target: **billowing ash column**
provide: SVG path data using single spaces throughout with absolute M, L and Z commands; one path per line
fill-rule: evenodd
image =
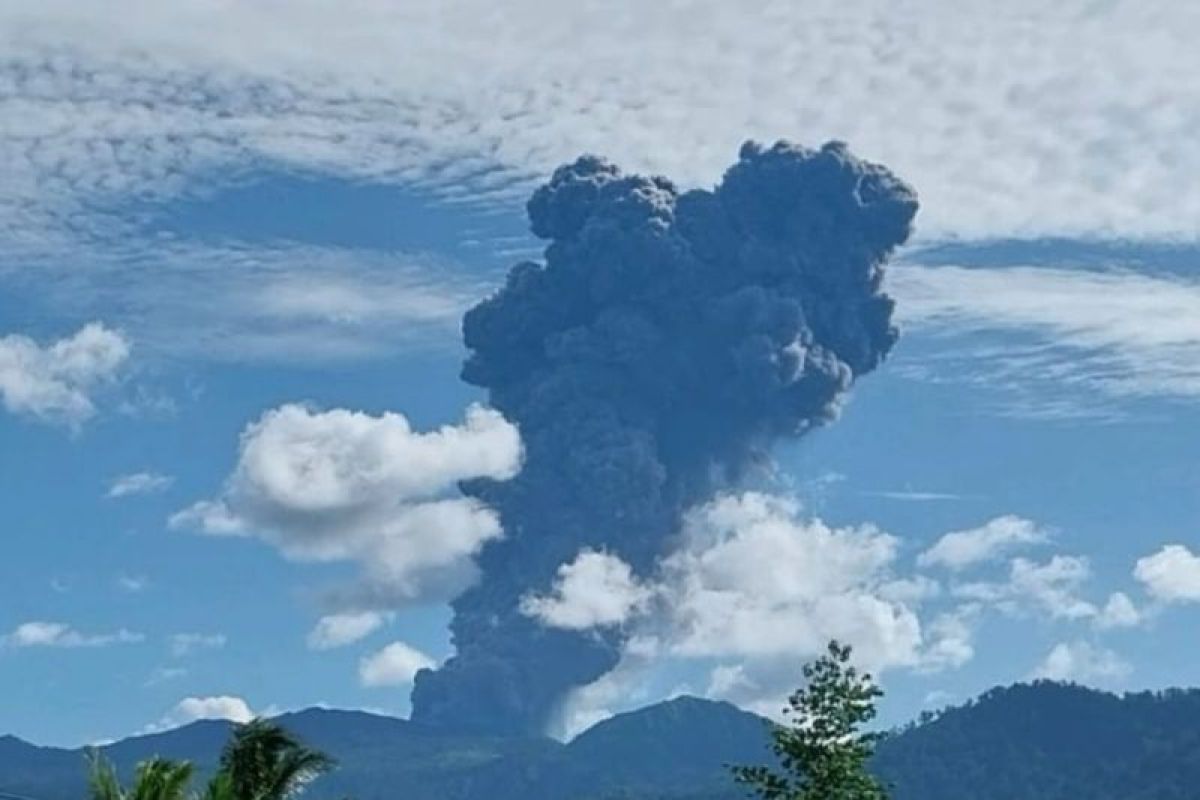
M 543 263 L 516 264 L 502 289 L 466 314 L 463 329 L 470 356 L 463 369 L 464 380 L 488 390 L 491 403 L 520 428 L 527 452 L 523 471 L 511 482 L 476 482 L 463 489 L 499 510 L 506 538 L 488 546 L 480 558 L 482 580 L 454 602 L 453 634 L 458 654 L 437 671 L 422 671 L 413 691 L 413 718 L 423 723 L 472 732 L 540 734 L 563 694 L 600 677 L 617 663 L 624 639 L 618 629 L 581 632 L 548 629 L 520 612 L 521 596 L 549 589 L 558 568 L 586 548 L 607 550 L 625 560 L 642 576 L 652 575 L 687 507 L 706 500 L 765 460 L 772 443 L 832 420 L 854 379 L 875 369 L 895 343 L 892 300 L 880 291 L 884 261 L 908 236 L 918 202 L 913 191 L 883 167 L 856 159 L 838 142 L 815 151 L 784 143 L 766 149 L 748 142 L 715 190 L 680 193 L 667 179 L 625 175 L 604 160 L 587 156 L 559 169 L 527 204 L 534 234 L 549 241 Z

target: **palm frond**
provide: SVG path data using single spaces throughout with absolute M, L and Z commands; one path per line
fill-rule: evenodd
M 125 793 L 121 785 L 114 766 L 98 749 L 90 748 L 85 755 L 88 765 L 88 780 L 89 792 L 92 800 L 125 800 Z
M 238 728 L 222 753 L 221 770 L 227 774 L 233 797 L 237 800 L 287 800 L 301 792 L 311 781 L 334 766 L 334 761 L 321 752 L 309 748 L 293 735 L 277 723 L 262 719 L 256 719 Z

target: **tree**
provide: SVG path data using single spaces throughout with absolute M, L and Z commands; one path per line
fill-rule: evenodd
M 202 794 L 198 796 L 197 800 L 238 800 L 233 793 L 233 784 L 230 776 L 226 771 L 218 770 L 208 781 Z
M 205 795 L 206 800 L 287 800 L 299 792 L 311 781 L 334 766 L 334 761 L 323 753 L 309 748 L 276 723 L 259 718 L 238 727 L 222 753 L 219 772 L 210 784 Z
M 802 669 L 806 684 L 788 698 L 787 723 L 772 728 L 773 750 L 784 773 L 762 766 L 734 766 L 732 770 L 736 781 L 749 786 L 761 800 L 887 800 L 883 786 L 868 772 L 866 764 L 882 734 L 861 731 L 876 715 L 875 702 L 883 694 L 869 674 L 861 673 L 850 665 L 851 648 L 835 641 L 829 643 L 827 653 Z
M 132 789 L 126 790 L 121 784 L 114 766 L 96 750 L 87 752 L 91 800 L 288 800 L 300 792 L 309 782 L 334 766 L 334 761 L 324 754 L 305 746 L 289 732 L 274 722 L 258 719 L 237 728 L 223 750 L 219 767 L 201 793 L 194 795 L 188 790 L 194 771 L 193 764 L 154 757 L 138 765 Z
M 194 770 L 192 764 L 159 758 L 153 758 L 138 765 L 132 789 L 127 790 L 121 785 L 114 765 L 95 750 L 88 752 L 89 774 L 89 787 L 92 800 L 189 800 L 189 786 Z

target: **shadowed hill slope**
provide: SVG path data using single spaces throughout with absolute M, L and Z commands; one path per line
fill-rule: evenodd
M 310 744 L 338 757 L 340 768 L 311 787 L 311 798 L 352 797 L 359 800 L 582 800 L 660 798 L 719 800 L 746 797 L 731 781 L 724 765 L 765 762 L 769 757 L 767 722 L 732 705 L 683 697 L 606 720 L 565 745 L 547 739 L 453 736 L 406 721 L 358 712 L 313 710 L 284 715 L 279 721 Z M 1200 797 L 1200 690 L 1117 696 L 1074 686 L 1042 683 L 993 690 L 975 701 L 894 734 L 881 745 L 873 766 L 893 786 L 893 800 L 1078 800 L 1182 800 Z M 82 751 L 35 747 L 11 737 L 0 737 L 0 792 L 41 800 L 78 800 L 86 795 Z M 228 723 L 201 722 L 172 731 L 124 740 L 105 749 L 123 770 L 152 755 L 189 759 L 211 769 L 229 732 Z

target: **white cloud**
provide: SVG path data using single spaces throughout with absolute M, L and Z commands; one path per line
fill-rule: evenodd
M 1030 678 L 1079 683 L 1109 683 L 1122 680 L 1130 674 L 1132 667 L 1117 654 L 1111 650 L 1082 641 L 1061 642 L 1054 646 L 1044 659 L 1031 674 Z
M 225 720 L 236 723 L 245 723 L 251 721 L 256 716 L 246 701 L 236 696 L 212 696 L 208 697 L 188 697 L 182 700 L 169 712 L 157 722 L 146 726 L 142 731 L 143 734 L 160 732 L 184 726 L 201 720 Z
M 170 476 L 149 472 L 138 472 L 119 476 L 112 481 L 106 495 L 110 498 L 120 498 L 128 496 L 156 493 L 165 490 L 172 484 L 174 479 Z
M 1077 597 L 1078 591 L 1091 575 L 1090 567 L 1086 558 L 1056 555 L 1047 562 L 1040 564 L 1022 558 L 1014 559 L 1011 565 L 1010 584 L 1014 596 L 1023 597 L 1040 606 L 1054 618 L 1069 619 L 1087 618 L 1096 614 L 1096 606 Z
M 959 570 L 988 561 L 1014 548 L 1046 541 L 1046 533 L 1032 521 L 1011 515 L 1005 515 L 994 519 L 979 527 L 945 534 L 931 547 L 919 556 L 918 562 L 922 567 L 941 566 L 953 570 Z
M 1137 608 L 1129 596 L 1122 592 L 1116 592 L 1111 594 L 1108 600 L 1096 617 L 1095 626 L 1101 629 L 1124 628 L 1135 627 L 1142 623 L 1144 618 L 1143 612 Z
M 1092 576 L 1088 559 L 1076 556 L 1056 555 L 1041 563 L 1018 557 L 1010 562 L 1007 580 L 960 583 L 951 586 L 951 594 L 965 603 L 967 608 L 990 607 L 1012 616 L 1035 614 L 1054 621 L 1069 622 L 1089 622 L 1097 630 L 1137 627 L 1145 621 L 1146 615 L 1125 592 L 1112 592 L 1102 606 L 1081 596 L 1085 586 Z
M 950 612 L 944 612 L 935 617 L 927 627 L 928 645 L 919 666 L 922 671 L 933 672 L 962 667 L 974 658 L 975 652 L 973 643 L 974 625 L 978 613 L 975 607 L 969 605 Z
M 650 639 L 635 637 L 627 644 L 621 660 L 615 668 L 594 682 L 573 691 L 564 698 L 556 716 L 550 723 L 548 733 L 552 737 L 565 741 L 621 711 L 643 706 L 678 692 L 664 693 L 655 690 L 647 678 L 662 656 L 657 643 Z
M 924 575 L 916 574 L 910 577 L 896 578 L 879 585 L 878 595 L 885 600 L 914 605 L 939 597 L 943 594 L 943 587 L 939 582 Z
M 923 701 L 924 706 L 936 708 L 944 708 L 950 705 L 955 699 L 955 694 L 945 690 L 933 690 L 925 694 Z
M 435 667 L 436 663 L 432 658 L 404 643 L 398 641 L 390 644 L 379 651 L 361 660 L 359 667 L 360 684 L 369 688 L 411 685 L 417 672 L 422 669 Z
M 281 242 L 262 246 L 144 234 L 135 221 L 96 211 L 203 192 L 214 177 L 270 170 L 427 189 L 445 201 L 517 205 L 531 184 L 583 150 L 606 153 L 630 168 L 661 171 L 689 187 L 715 181 L 744 137 L 848 140 L 856 150 L 889 164 L 921 190 L 920 229 L 926 239 L 1046 235 L 1195 240 L 1200 190 L 1176 177 L 1200 171 L 1200 152 L 1190 145 L 1200 99 L 1191 77 L 1200 65 L 1191 37 L 1199 12 L 1189 3 L 1012 2 L 999 14 L 968 4 L 916 4 L 899 13 L 887 0 L 782 4 L 760 15 L 714 0 L 646 9 L 634 0 L 592 6 L 519 0 L 510 4 L 413 2 L 296 0 L 283 24 L 268 9 L 244 3 L 216 11 L 204 0 L 45 1 L 0 6 L 0 40 L 8 61 L 0 73 L 0 113 L 11 123 L 0 139 L 0 236 L 11 265 L 0 265 L 0 278 L 32 259 L 52 288 L 54 308 L 91 309 L 119 293 L 139 346 L 215 358 L 364 358 L 382 354 L 433 329 L 447 335 L 479 286 L 399 255 Z M 1195 281 L 1067 270 L 975 270 L 913 267 L 894 270 L 892 281 L 906 325 L 1020 328 L 1072 343 L 1071 359 L 1038 346 L 950 356 L 954 363 L 893 365 L 1001 383 L 1010 374 L 1120 393 L 1200 394 Z M 1077 405 L 1042 401 L 1027 413 L 1080 413 Z M 719 30 L 720 47 L 696 48 L 693 42 Z
M 1080 593 L 1091 576 L 1090 562 L 1085 557 L 1056 555 L 1041 564 L 1024 558 L 1015 558 L 1010 562 L 1007 580 L 1003 582 L 975 582 L 956 584 L 951 589 L 952 594 L 962 600 L 991 606 L 1011 615 L 1034 613 L 1043 614 L 1050 619 L 1067 621 L 1096 620 L 1102 610 L 1092 603 L 1080 597 Z
M 549 627 L 577 630 L 624 624 L 633 614 L 643 609 L 651 599 L 652 591 L 637 580 L 628 564 L 615 555 L 583 549 L 575 560 L 560 567 L 551 593 L 547 596 L 527 595 L 521 601 L 521 612 L 537 619 Z
M 671 649 L 676 654 L 695 657 L 792 658 L 817 653 L 832 637 L 854 642 L 861 660 L 877 667 L 917 662 L 922 641 L 919 620 L 910 606 L 881 597 L 892 576 L 889 571 L 896 555 L 897 539 L 872 527 L 833 529 L 818 520 L 803 519 L 795 502 L 782 498 L 751 493 L 722 498 L 689 514 L 680 549 L 663 562 L 664 604 L 672 621 Z
M 1139 559 L 1135 564 L 1134 577 L 1145 586 L 1147 592 L 1155 599 L 1170 603 L 1200 602 L 1200 558 L 1184 545 L 1173 544 L 1165 546 L 1154 554 Z
M 662 562 L 656 584 L 637 588 L 652 591 L 654 599 L 629 618 L 614 612 L 609 619 L 623 618 L 631 633 L 620 666 L 600 680 L 569 695 L 554 730 L 565 736 L 615 711 L 662 696 L 649 676 L 706 669 L 709 696 L 727 699 L 765 714 L 778 715 L 782 699 L 793 687 L 800 663 L 819 654 L 833 637 L 853 644 L 858 664 L 874 671 L 908 667 L 930 671 L 959 667 L 972 657 L 970 614 L 945 612 L 922 624 L 922 604 L 938 595 L 937 583 L 921 576 L 896 577 L 897 539 L 873 527 L 835 528 L 803 515 L 798 504 L 789 498 L 748 493 L 723 497 L 688 513 L 677 550 Z M 629 586 L 619 579 L 621 596 Z M 605 581 L 587 581 L 589 588 Z
M 224 648 L 227 642 L 227 637 L 223 634 L 179 633 L 171 636 L 169 642 L 171 653 L 175 658 L 183 658 L 199 650 Z
M 1186 277 L 1141 275 L 1127 269 L 1064 269 L 1024 266 L 992 268 L 904 265 L 889 271 L 889 289 L 897 296 L 899 320 L 908 328 L 928 335 L 1003 334 L 1003 339 L 922 353 L 919 360 L 899 358 L 894 366 L 900 374 L 924 380 L 985 385 L 1009 413 L 1038 416 L 1112 416 L 1112 402 L 1148 397 L 1200 398 L 1200 282 Z
M 42 420 L 78 426 L 96 413 L 92 394 L 100 387 L 113 381 L 130 354 L 129 344 L 122 336 L 98 323 L 90 323 L 73 335 L 43 346 L 26 336 L 12 335 L 0 337 L 0 400 L 9 412 L 33 416 Z
M 341 601 L 358 609 L 380 609 L 451 596 L 474 579 L 472 557 L 486 541 L 502 535 L 495 513 L 470 498 L 452 496 L 458 481 L 474 477 L 510 478 L 520 467 L 521 449 L 518 431 L 494 411 L 472 405 L 463 423 L 426 433 L 414 432 L 403 415 L 391 413 L 376 416 L 344 410 L 316 411 L 288 404 L 267 413 L 242 433 L 238 463 L 219 499 L 198 503 L 170 518 L 172 527 L 192 527 L 213 535 L 254 535 L 274 545 L 288 558 L 305 561 L 353 561 L 362 565 L 363 578 Z
M 628 584 L 616 580 L 618 612 L 608 618 L 622 621 L 631 635 L 616 670 L 567 697 L 552 730 L 567 736 L 611 714 L 661 697 L 664 677 L 684 675 L 707 696 L 725 699 L 769 716 L 777 716 L 803 662 L 819 654 L 831 638 L 853 644 L 857 664 L 875 673 L 906 669 L 926 674 L 961 668 L 976 657 L 978 628 L 988 612 L 1036 616 L 1066 626 L 1084 625 L 1097 630 L 1136 626 L 1144 617 L 1128 596 L 1115 591 L 1100 605 L 1083 596 L 1092 571 L 1086 558 L 1056 554 L 1041 562 L 1017 557 L 1000 566 L 1002 580 L 943 585 L 920 573 L 902 573 L 897 539 L 870 525 L 837 529 L 806 515 L 797 503 L 784 497 L 747 493 L 723 497 L 687 513 L 676 551 L 662 560 L 653 583 L 635 583 L 639 590 L 652 592 L 652 599 L 640 608 L 627 609 L 618 602 Z M 982 527 L 943 538 L 923 562 L 957 569 L 991 560 L 1010 547 L 1045 541 L 1046 535 L 1034 522 L 1003 516 Z M 1119 670 L 1103 651 L 1065 645 L 1048 660 L 1044 674 L 1111 677 Z M 567 581 L 561 576 L 550 599 L 565 601 Z M 602 587 L 603 579 L 585 583 Z
M 353 248 L 284 241 L 246 242 L 137 239 L 122 230 L 116 240 L 90 239 L 29 256 L 36 266 L 32 300 L 58 315 L 115 317 L 129 337 L 137 341 L 141 359 L 180 358 L 236 362 L 324 363 L 378 358 L 418 347 L 438 349 L 455 336 L 462 312 L 490 290 L 492 278 L 448 258 L 388 249 Z M 6 262 L 0 258 L 0 286 L 6 281 Z M 163 405 L 152 393 L 141 405 Z
M 1053 233 L 1193 237 L 1200 192 L 1175 178 L 1200 172 L 1200 157 L 1189 143 L 1200 95 L 1190 78 L 1200 66 L 1191 35 L 1200 21 L 1191 3 L 1136 4 L 1018 0 L 999 13 L 970 4 L 914 4 L 899 12 L 886 0 L 834 0 L 774 6 L 760 14 L 714 0 L 686 4 L 547 4 L 525 0 L 497 6 L 478 0 L 456 3 L 297 0 L 283 22 L 272 7 L 238 3 L 215 10 L 203 0 L 98 2 L 47 0 L 0 7 L 0 40 L 9 59 L 0 111 L 10 123 L 4 151 L 3 225 L 18 242 L 41 227 L 95 224 L 79 217 L 90 199 L 168 194 L 197 172 L 236 174 L 249 164 L 270 163 L 353 177 L 422 183 L 454 199 L 471 194 L 500 194 L 584 150 L 606 152 L 636 167 L 662 170 L 689 185 L 714 180 L 742 137 L 790 135 L 811 142 L 837 137 L 890 164 L 922 189 L 925 231 L 964 237 Z M 717 46 L 696 48 L 695 42 L 715 35 Z
M 58 648 L 88 648 L 124 644 L 135 644 L 144 641 L 144 635 L 121 628 L 114 633 L 92 634 L 83 634 L 65 623 L 41 621 L 31 621 L 19 625 L 10 633 L 0 638 L 0 644 L 16 648 L 53 647 Z
M 895 490 L 868 492 L 863 494 L 896 501 L 920 503 L 954 501 L 962 499 L 961 495 L 951 493 L 908 490 Z
M 373 611 L 363 611 L 329 615 L 322 617 L 307 637 L 308 647 L 315 650 L 326 650 L 341 647 L 361 640 L 382 627 L 389 619 L 389 614 Z
M 264 286 L 263 292 L 255 300 L 253 308 L 260 313 L 290 324 L 300 324 L 313 321 L 332 324 L 368 324 L 373 322 L 436 323 L 459 319 L 466 297 L 449 296 L 438 291 L 435 285 L 421 285 L 414 274 L 410 275 L 412 283 L 396 285 L 395 281 L 374 285 L 342 275 L 306 275 L 300 276 L 281 275 Z M 392 275 L 404 274 L 403 270 L 395 270 Z
M 123 591 L 133 594 L 139 593 L 143 591 L 149 586 L 150 582 L 148 578 L 142 575 L 136 575 L 122 574 L 117 577 L 117 586 Z

